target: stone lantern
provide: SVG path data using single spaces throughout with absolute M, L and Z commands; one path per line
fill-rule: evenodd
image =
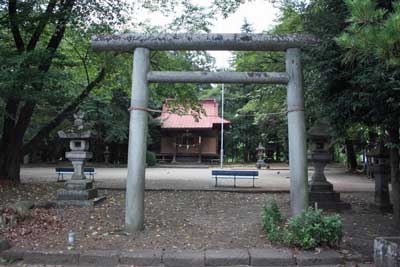
M 377 208 L 384 212 L 388 212 L 392 210 L 392 206 L 390 202 L 389 187 L 390 173 L 389 152 L 387 148 L 385 147 L 383 142 L 379 142 L 376 146 L 369 151 L 368 156 L 370 159 L 371 166 L 370 167 L 372 172 L 375 179 L 375 204 Z
M 331 136 L 329 132 L 329 125 L 321 122 L 313 126 L 308 132 L 311 148 L 308 157 L 314 168 L 314 172 L 311 178 L 309 190 L 309 202 L 312 206 L 316 203 L 319 208 L 326 209 L 343 209 L 350 208 L 350 204 L 342 202 L 340 199 L 340 193 L 333 191 L 333 186 L 327 179 L 324 173 L 325 166 L 332 160 L 330 151 L 331 141 Z
M 85 161 L 92 158 L 92 153 L 88 151 L 89 147 L 89 140 L 91 136 L 90 130 L 86 130 L 83 120 L 84 114 L 83 112 L 79 112 L 74 115 L 74 123 L 73 128 L 67 131 L 59 131 L 58 136 L 62 139 L 68 140 L 71 151 L 66 152 L 65 157 L 71 161 L 74 171 L 70 181 L 69 179 L 65 184 L 65 189 L 57 190 L 57 205 L 70 205 L 83 206 L 92 205 L 104 199 L 104 197 L 98 197 L 98 192 L 93 186 L 93 181 L 89 179 L 86 179 L 84 172 Z
M 104 154 L 103 152 L 104 156 L 105 164 L 109 165 L 107 164 L 109 164 L 109 160 L 111 152 L 110 153 L 109 148 L 107 145 L 105 148 Z
M 261 143 L 259 143 L 258 147 L 256 149 L 258 159 L 256 165 L 257 169 L 262 169 L 260 168 L 265 167 L 268 165 L 264 162 L 263 157 L 265 152 L 265 148 L 263 147 Z

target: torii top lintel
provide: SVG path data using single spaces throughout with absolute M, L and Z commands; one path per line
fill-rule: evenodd
M 290 48 L 299 48 L 315 44 L 317 42 L 315 36 L 304 34 L 278 35 L 274 34 L 247 34 L 243 33 L 237 34 L 220 33 L 200 34 L 191 34 L 187 33 L 177 34 L 148 34 L 126 33 L 127 34 L 105 35 L 92 36 L 91 44 L 94 50 L 99 51 L 118 51 L 123 52 L 132 51 L 136 48 L 140 47 L 144 48 L 148 48 L 152 50 L 220 50 L 243 51 L 284 51 Z

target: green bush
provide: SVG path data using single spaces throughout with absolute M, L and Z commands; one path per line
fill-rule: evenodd
M 146 154 L 146 162 L 148 166 L 152 166 L 156 165 L 157 162 L 155 153 L 151 152 L 152 151 L 147 151 Z
M 262 217 L 262 225 L 268 239 L 274 243 L 284 244 L 290 246 L 296 246 L 305 249 L 311 249 L 320 246 L 326 246 L 333 247 L 338 245 L 342 237 L 342 223 L 340 215 L 324 215 L 321 209 L 317 209 L 309 208 L 301 214 L 290 219 L 285 224 L 285 220 L 283 219 L 275 200 L 269 205 L 264 206 L 261 217 Z
M 322 213 L 322 210 L 318 209 L 308 208 L 307 210 L 299 215 L 292 218 L 288 221 L 287 228 L 290 234 L 290 244 L 301 247 L 306 249 L 310 249 L 319 246 L 327 246 L 334 247 L 340 243 L 342 236 L 342 224 L 340 216 L 338 214 L 329 216 Z
M 262 225 L 267 237 L 271 242 L 275 243 L 279 242 L 282 238 L 281 234 L 282 232 L 281 226 L 283 222 L 283 219 L 277 204 L 275 200 L 273 200 L 270 205 L 265 205 L 262 211 Z

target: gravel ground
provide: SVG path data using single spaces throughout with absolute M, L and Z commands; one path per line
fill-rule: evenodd
M 273 199 L 277 201 L 284 215 L 288 215 L 289 209 L 289 194 L 283 193 L 243 193 L 188 191 L 148 191 L 145 198 L 146 206 L 146 227 L 144 231 L 135 235 L 126 235 L 122 230 L 124 219 L 124 191 L 103 190 L 99 193 L 108 196 L 106 200 L 97 206 L 81 208 L 71 207 L 66 208 L 36 209 L 32 210 L 25 220 L 21 221 L 13 228 L 5 230 L 0 230 L 0 235 L 9 239 L 14 246 L 35 249 L 43 248 L 58 249 L 67 249 L 67 235 L 69 231 L 75 232 L 77 237 L 77 248 L 84 249 L 108 249 L 123 248 L 124 250 L 148 248 L 177 248 L 184 249 L 271 247 L 261 228 L 260 213 L 262 206 Z M 354 193 L 350 194 L 342 194 L 342 199 L 353 204 L 353 209 L 342 213 L 344 224 L 344 239 L 340 249 L 351 251 L 358 251 L 369 257 L 372 253 L 373 240 L 375 236 L 399 235 L 399 230 L 394 227 L 391 215 L 385 215 L 378 212 L 369 205 L 373 200 L 373 193 Z M 4 209 L 8 205 L 20 199 L 25 200 L 29 199 L 37 201 L 53 199 L 55 191 L 61 184 L 48 184 L 46 185 L 22 185 L 17 188 L 0 188 L 0 209 Z

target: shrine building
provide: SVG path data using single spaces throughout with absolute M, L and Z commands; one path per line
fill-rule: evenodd
M 221 123 L 223 122 L 225 130 L 230 125 L 230 121 L 221 118 L 218 114 L 218 102 L 214 99 L 208 99 L 199 101 L 204 112 L 199 113 L 191 112 L 187 112 L 183 115 L 173 111 L 169 106 L 175 100 L 171 99 L 167 99 L 163 105 L 161 116 L 158 118 L 161 122 L 161 140 L 159 156 L 165 161 L 169 161 L 173 163 L 182 161 L 187 162 L 195 162 L 212 161 L 219 158 L 220 144 Z M 193 113 L 198 115 L 193 115 Z

